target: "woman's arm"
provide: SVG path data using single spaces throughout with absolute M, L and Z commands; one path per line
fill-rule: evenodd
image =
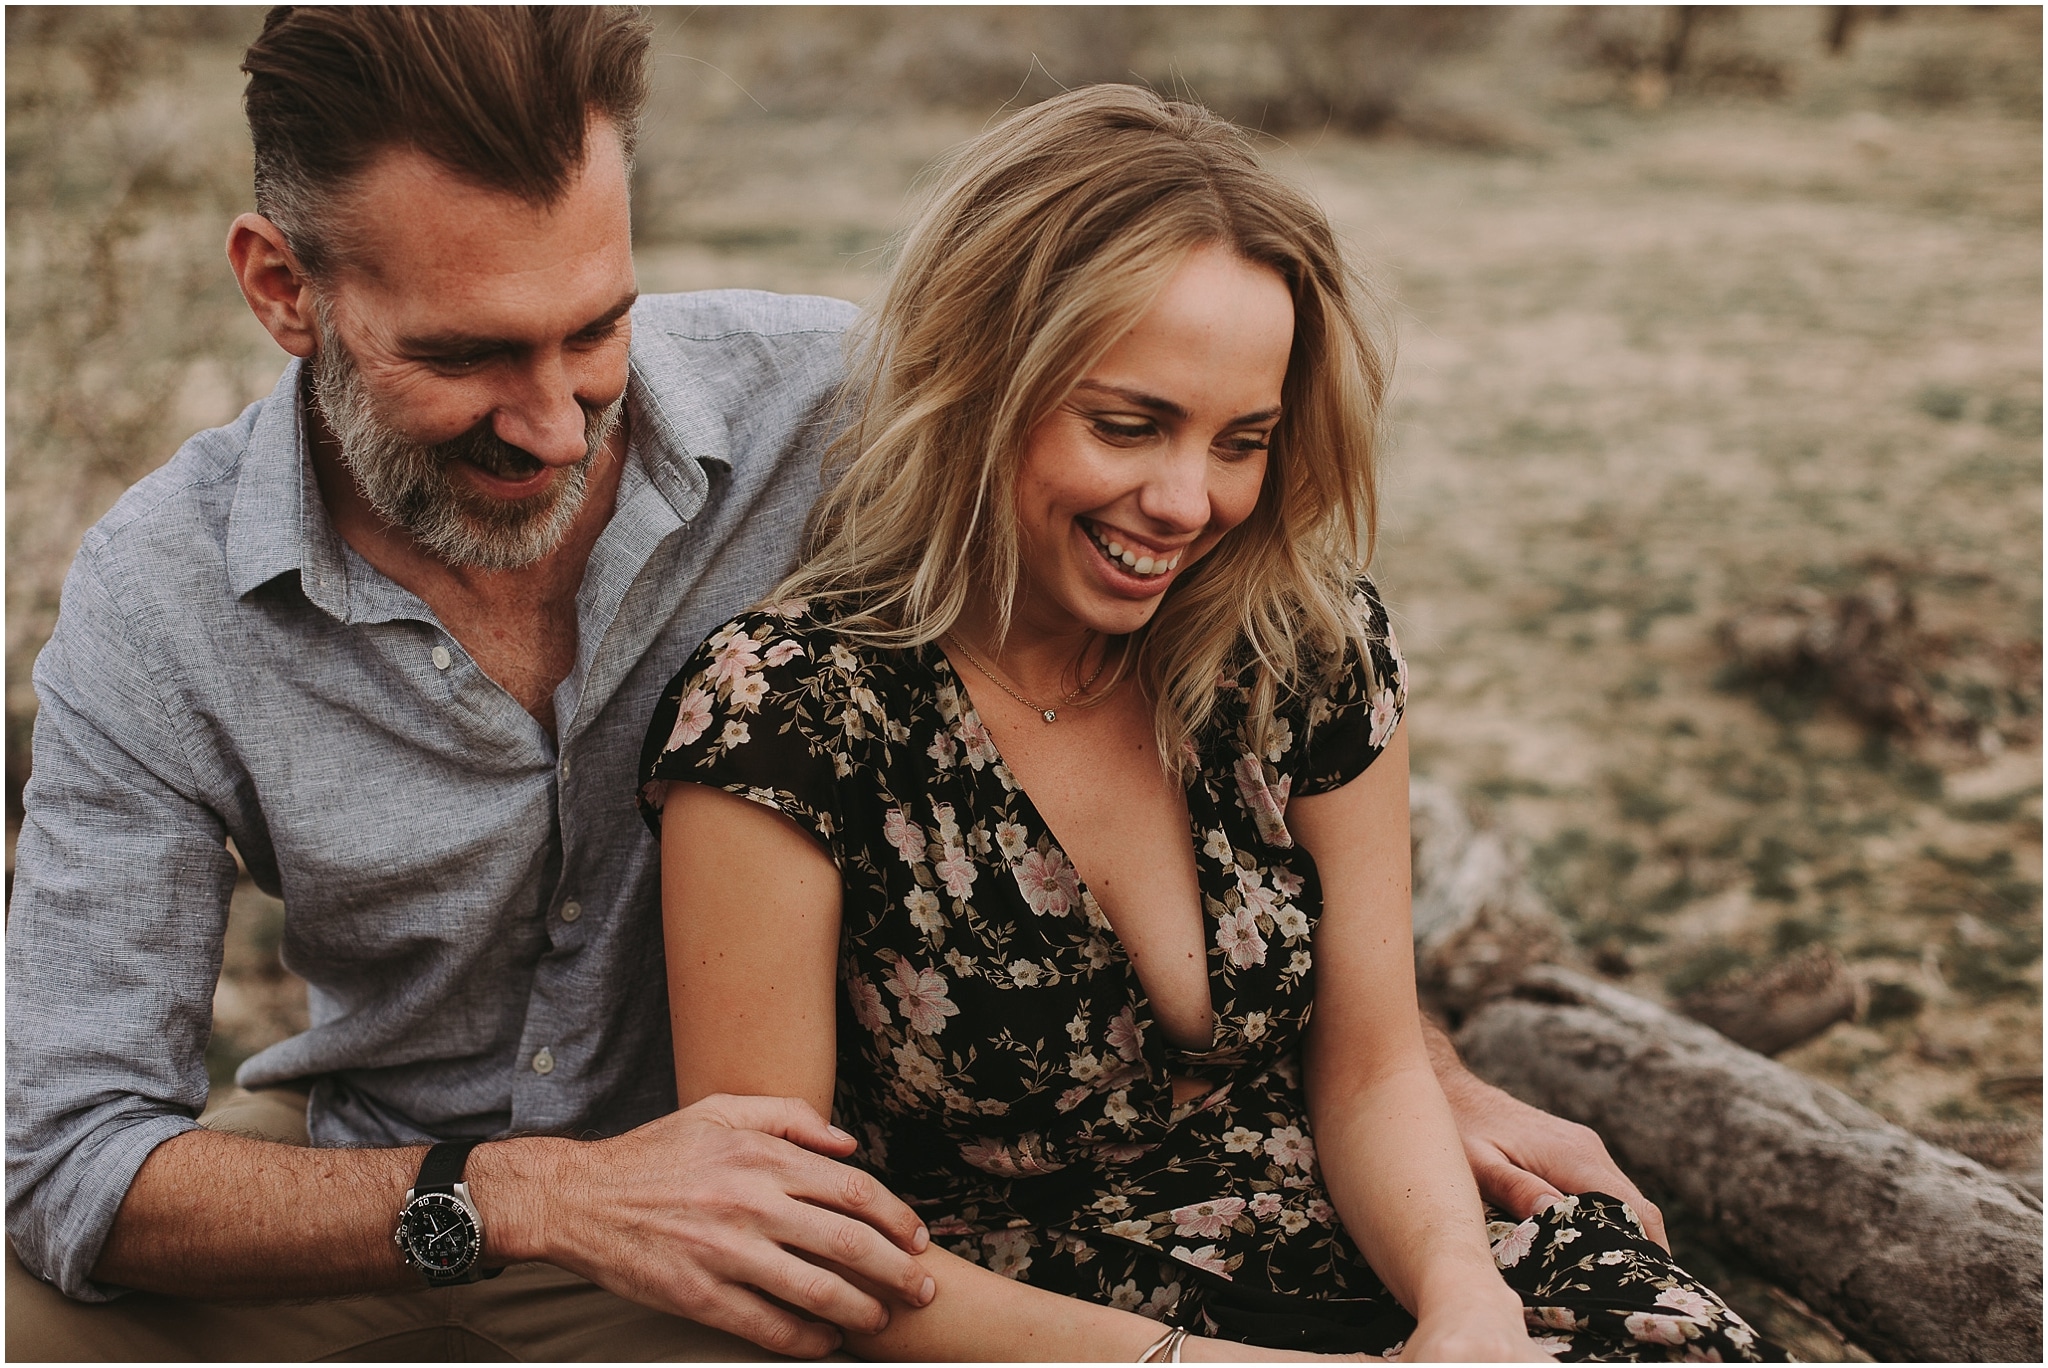
M 818 844 L 789 820 L 752 802 L 698 784 L 676 783 L 667 798 L 663 821 L 663 909 L 679 1101 L 684 1106 L 712 1094 L 772 1094 L 800 1098 L 829 1116 L 836 1068 L 835 1000 L 841 904 L 839 872 Z M 848 1346 L 865 1357 L 885 1359 L 1132 1360 L 1158 1338 L 1163 1327 L 1145 1317 L 1031 1288 L 931 1246 L 917 1256 L 933 1281 L 935 1295 L 925 1308 L 895 1310 L 846 1331 Z M 1189 1361 L 1309 1357 L 1191 1338 L 1184 1352 Z
M 1315 939 L 1316 1002 L 1304 1049 L 1308 1098 L 1321 1172 L 1348 1230 L 1391 1291 L 1419 1320 L 1403 1357 L 1430 1360 L 1542 1360 L 1523 1328 L 1520 1301 L 1499 1276 L 1489 1250 L 1478 1193 L 1450 1112 L 1425 1050 L 1416 1004 L 1410 912 L 1407 739 L 1404 725 L 1373 764 L 1340 790 L 1295 799 L 1286 813 L 1290 830 L 1315 860 L 1323 886 L 1324 908 Z

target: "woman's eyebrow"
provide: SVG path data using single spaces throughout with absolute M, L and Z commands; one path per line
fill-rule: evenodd
M 1137 390 L 1092 380 L 1083 380 L 1075 386 L 1076 392 L 1091 391 L 1119 399 L 1136 407 L 1164 415 L 1179 421 L 1185 421 L 1190 415 L 1186 409 L 1172 401 Z M 1281 410 L 1278 405 L 1272 407 L 1234 417 L 1227 426 L 1239 426 L 1267 421 L 1278 418 Z
M 1183 421 L 1189 417 L 1188 411 L 1172 401 L 1136 390 L 1092 380 L 1083 380 L 1075 386 L 1076 391 L 1092 391 L 1121 400 L 1135 407 Z

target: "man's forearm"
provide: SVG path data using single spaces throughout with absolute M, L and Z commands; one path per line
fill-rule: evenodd
M 1426 1051 L 1433 1071 L 1448 1095 L 1453 1089 L 1480 1082 L 1465 1066 L 1444 1026 L 1426 1010 L 1421 1010 L 1419 1014 Z
M 198 1129 L 159 1145 L 136 1175 L 93 1273 L 95 1280 L 140 1290 L 211 1300 L 254 1300 L 336 1296 L 421 1286 L 421 1276 L 405 1265 L 392 1239 L 403 1197 L 416 1178 L 426 1147 L 391 1149 L 305 1148 Z M 484 1262 L 497 1265 L 535 1256 L 526 1187 L 548 1150 L 571 1142 L 537 1140 L 502 1142 L 473 1151 L 467 1173 L 485 1228 Z

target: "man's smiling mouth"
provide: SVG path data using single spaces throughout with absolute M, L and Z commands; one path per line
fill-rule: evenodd
M 530 479 L 544 469 L 544 463 L 528 453 L 502 441 L 477 442 L 461 455 L 461 459 L 490 475 L 508 481 L 518 482 Z

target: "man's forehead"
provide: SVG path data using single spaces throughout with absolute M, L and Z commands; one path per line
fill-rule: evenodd
M 594 122 L 584 160 L 555 201 L 544 204 L 466 179 L 414 148 L 393 148 L 358 175 L 336 204 L 344 249 L 336 283 L 342 292 L 375 301 L 394 327 L 446 327 L 425 322 L 407 325 L 398 318 L 466 311 L 483 315 L 474 321 L 492 327 L 491 315 L 564 312 L 587 322 L 632 285 L 629 183 L 623 152 L 609 126 Z
M 593 118 L 586 136 L 583 157 L 553 198 L 542 201 L 523 193 L 479 181 L 409 144 L 397 144 L 381 151 L 333 195 L 332 208 L 348 244 L 347 258 L 359 269 L 380 273 L 405 256 L 404 247 L 434 235 L 468 247 L 555 239 L 564 246 L 576 237 L 593 238 L 623 232 L 630 250 L 629 167 L 621 141 L 608 120 Z

